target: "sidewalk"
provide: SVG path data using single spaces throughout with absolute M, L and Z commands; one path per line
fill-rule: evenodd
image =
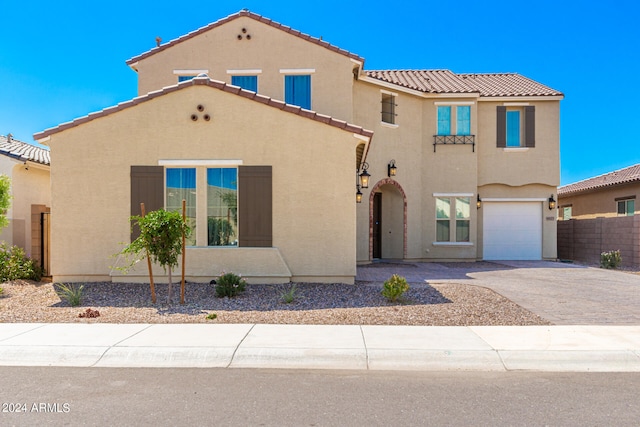
M 463 327 L 383 326 L 284 325 L 250 324 L 42 324 L 0 324 L 0 365 L 7 366 L 142 367 L 257 368 L 444 371 L 455 370 L 487 371 L 640 372 L 640 326 L 485 326 Z

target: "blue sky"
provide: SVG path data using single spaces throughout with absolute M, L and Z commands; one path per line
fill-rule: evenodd
M 517 72 L 565 93 L 565 99 L 561 103 L 561 185 L 640 163 L 640 133 L 635 129 L 640 122 L 640 6 L 633 0 L 584 1 L 564 0 L 525 2 L 480 0 L 428 1 L 329 0 L 307 3 L 296 1 L 215 1 L 183 2 L 155 0 L 114 0 L 107 2 L 0 0 L 0 15 L 3 19 L 0 34 L 0 135 L 11 133 L 18 139 L 32 143 L 34 133 L 137 96 L 137 74 L 124 64 L 126 60 L 152 48 L 158 35 L 166 42 L 245 8 L 365 57 L 365 69 L 449 69 L 455 72 Z

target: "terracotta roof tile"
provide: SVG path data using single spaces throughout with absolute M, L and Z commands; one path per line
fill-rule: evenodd
M 50 165 L 50 154 L 49 150 L 11 138 L 0 135 L 0 154 L 22 161 L 30 161 L 46 165 Z
M 244 97 L 249 99 L 286 112 L 304 117 L 342 129 L 346 129 L 347 123 L 318 113 L 285 103 L 281 101 L 219 81 L 212 80 L 205 76 L 200 76 L 147 94 L 105 109 L 43 131 L 35 134 L 33 139 L 40 140 L 49 136 L 90 121 L 128 108 L 151 100 L 155 98 L 190 86 L 203 85 L 227 92 L 235 95 Z M 349 131 L 371 138 L 374 132 L 356 125 L 350 125 Z
M 247 17 L 271 26 L 275 28 L 293 35 L 355 60 L 364 63 L 364 58 L 328 43 L 318 38 L 308 35 L 255 13 L 249 11 L 245 9 L 214 22 L 145 52 L 126 61 L 127 65 L 131 66 L 137 62 L 153 55 L 179 43 L 234 20 L 241 17 Z
M 564 186 L 558 188 L 558 196 L 568 196 L 580 193 L 592 191 L 604 188 L 636 182 L 640 182 L 640 163 L 632 166 L 605 174 Z
M 550 88 L 518 74 L 513 73 L 491 74 L 457 74 L 447 70 L 379 70 L 364 72 L 369 77 L 411 89 L 427 93 L 477 93 L 482 97 L 526 96 L 562 96 L 563 94 Z

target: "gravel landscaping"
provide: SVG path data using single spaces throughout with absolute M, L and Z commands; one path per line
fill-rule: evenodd
M 167 284 L 156 284 L 158 303 L 152 304 L 148 284 L 85 283 L 81 306 L 73 307 L 58 297 L 51 283 L 22 281 L 15 281 L 0 285 L 5 290 L 0 296 L 0 322 L 22 322 L 147 323 L 252 323 L 285 324 L 437 325 L 442 326 L 499 325 L 545 325 L 550 323 L 491 290 L 478 286 L 448 283 L 430 285 L 413 283 L 401 302 L 390 303 L 380 293 L 382 283 L 358 282 L 354 285 L 336 284 L 296 284 L 297 290 L 293 303 L 285 303 L 281 296 L 293 285 L 248 285 L 245 292 L 234 298 L 216 298 L 213 284 L 186 283 L 186 304 L 180 305 L 180 284 L 174 284 L 173 304 L 166 305 Z M 99 317 L 79 317 L 86 314 L 88 308 L 93 315 L 98 311 Z

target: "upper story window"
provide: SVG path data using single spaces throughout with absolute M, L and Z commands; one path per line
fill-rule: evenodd
M 467 136 L 471 134 L 471 105 L 456 106 L 454 110 L 451 105 L 437 106 L 437 135 L 441 136 L 450 135 L 454 135 Z M 454 121 L 452 115 L 453 110 L 455 113 L 455 130 L 452 129 Z
M 437 106 L 437 135 L 451 135 L 451 106 Z
M 497 146 L 502 148 L 517 147 L 535 147 L 535 106 L 511 104 L 502 105 L 497 107 Z
M 201 74 L 208 74 L 208 70 L 202 69 L 176 69 L 172 71 L 174 75 L 177 75 L 178 82 L 181 82 L 193 79 L 194 78 Z
M 250 91 L 257 92 L 258 82 L 258 75 L 233 75 L 231 78 L 231 84 L 237 86 Z
M 396 124 L 396 108 L 397 106 L 396 101 L 397 95 L 393 93 L 383 91 L 381 95 L 381 122 L 391 124 Z
M 635 213 L 635 201 L 632 197 L 627 199 L 623 199 L 617 200 L 617 212 L 618 216 L 633 216 Z
M 286 103 L 299 106 L 305 109 L 311 109 L 311 75 L 285 75 L 284 81 L 285 91 L 285 101 Z

